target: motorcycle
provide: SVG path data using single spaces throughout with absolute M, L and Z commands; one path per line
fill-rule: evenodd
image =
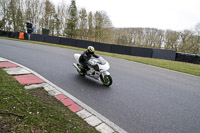
M 100 55 L 99 58 L 97 58 L 91 57 L 89 61 L 88 62 L 89 65 L 88 66 L 89 70 L 85 72 L 83 70 L 83 66 L 79 63 L 79 59 L 81 55 L 82 54 L 74 54 L 74 57 L 77 63 L 73 63 L 73 65 L 76 69 L 79 74 L 79 75 L 84 76 L 86 75 L 93 78 L 97 80 L 99 80 L 106 86 L 110 86 L 112 83 L 112 78 L 109 72 L 108 71 L 110 67 L 109 63 L 102 57 Z

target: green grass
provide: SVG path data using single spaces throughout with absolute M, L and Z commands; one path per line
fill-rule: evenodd
M 73 133 L 93 133 L 97 132 L 94 128 L 88 125 L 85 121 L 80 118 L 56 99 L 48 94 L 43 88 L 39 88 L 31 90 L 25 90 L 23 86 L 18 83 L 13 77 L 9 75 L 0 68 L 0 132 L 12 132 L 23 133 L 34 132 L 39 133 L 43 132 L 58 133 L 68 132 Z
M 113 57 L 118 58 L 124 59 L 132 61 L 149 65 L 155 66 L 172 70 L 181 72 L 198 76 L 200 76 L 200 65 L 187 63 L 181 62 L 172 61 L 160 59 L 147 58 L 139 57 L 124 55 L 110 53 L 97 51 L 96 53 L 99 54 Z M 23 40 L 16 39 L 3 37 L 0 37 L 2 39 L 6 39 L 20 41 L 33 43 L 38 44 L 53 46 L 58 47 L 71 49 L 76 50 L 82 51 L 85 50 L 85 49 L 73 47 L 60 45 L 47 43 L 33 41 Z

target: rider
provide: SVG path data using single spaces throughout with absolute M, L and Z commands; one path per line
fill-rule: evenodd
M 88 62 L 91 57 L 99 58 L 99 56 L 94 53 L 95 51 L 94 47 L 90 46 L 88 46 L 87 50 L 82 53 L 79 59 L 80 64 L 82 64 L 84 70 L 82 71 L 86 72 L 88 69 L 89 71 L 88 64 L 89 66 Z

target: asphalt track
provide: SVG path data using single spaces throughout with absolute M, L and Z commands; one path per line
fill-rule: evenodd
M 200 133 L 200 77 L 190 75 L 143 64 L 133 62 L 115 58 L 103 56 L 107 59 L 111 66 L 110 72 L 113 78 L 113 85 L 108 88 L 104 86 L 99 82 L 93 79 L 80 77 L 76 72 L 72 64 L 74 61 L 73 53 L 82 53 L 78 51 L 48 46 L 34 44 L 0 39 L 0 57 L 6 58 L 21 64 L 35 71 L 50 81 L 71 94 L 97 111 L 122 128 L 131 133 Z

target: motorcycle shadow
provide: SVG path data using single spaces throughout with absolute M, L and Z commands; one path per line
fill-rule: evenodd
M 96 80 L 88 76 L 83 77 L 79 75 L 75 75 L 74 78 L 75 79 L 77 83 L 81 84 L 83 86 L 87 87 L 91 87 L 100 88 L 98 87 L 103 88 L 107 89 L 111 87 L 107 87 L 102 84 L 100 80 Z

